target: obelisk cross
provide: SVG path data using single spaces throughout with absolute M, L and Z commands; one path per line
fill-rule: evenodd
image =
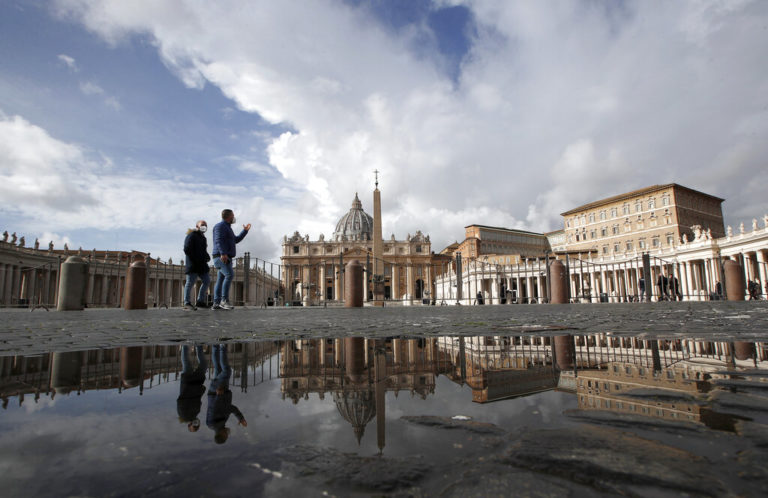
M 375 185 L 377 189 L 378 187 L 378 176 L 379 172 L 376 168 L 374 171 L 375 175 Z

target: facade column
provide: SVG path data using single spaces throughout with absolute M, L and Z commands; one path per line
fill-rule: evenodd
M 326 292 L 325 263 L 322 263 L 319 269 L 318 283 L 319 301 L 325 301 L 326 296 Z
M 340 287 L 341 271 L 341 267 L 337 264 L 333 264 L 333 292 L 334 300 L 339 301 L 341 300 Z
M 414 281 L 413 268 L 412 264 L 408 264 L 406 268 L 406 297 L 409 304 L 413 304 L 414 292 Z
M 390 294 L 392 300 L 399 300 L 401 296 L 400 295 L 400 273 L 399 266 L 393 263 L 391 270 L 391 277 L 390 284 L 391 290 Z

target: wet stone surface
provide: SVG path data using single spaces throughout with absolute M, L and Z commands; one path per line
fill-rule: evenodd
M 705 338 L 716 340 L 737 337 L 757 339 L 768 333 L 768 301 L 724 302 L 704 302 L 627 303 L 597 304 L 460 306 L 429 306 L 346 309 L 342 308 L 289 308 L 267 309 L 240 308 L 230 311 L 201 310 L 186 313 L 180 309 L 150 310 L 93 309 L 80 312 L 55 312 L 19 310 L 0 311 L 0 354 L 19 352 L 39 352 L 75 350 L 84 346 L 107 347 L 173 343 L 186 341 L 197 342 L 287 339 L 348 336 L 383 337 L 409 335 L 416 336 L 539 333 L 553 335 L 563 332 L 582 334 L 607 332 L 620 335 Z
M 0 488 L 9 496 L 541 496 L 766 496 L 768 489 L 768 343 L 763 337 L 705 333 L 702 340 L 675 334 L 660 336 L 581 332 L 571 337 L 558 333 L 470 334 L 467 328 L 460 336 L 431 334 L 388 337 L 334 336 L 219 342 L 152 344 L 157 332 L 143 331 L 138 345 L 87 344 L 81 336 L 59 349 L 0 355 Z M 292 312 L 273 311 L 275 316 L 293 316 Z M 407 311 L 411 319 L 424 311 Z M 227 320 L 239 320 L 235 311 Z

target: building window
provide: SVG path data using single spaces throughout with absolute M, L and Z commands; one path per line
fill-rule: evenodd
M 615 245 L 614 243 L 613 251 L 617 253 L 620 251 L 620 246 L 617 242 Z
M 648 202 L 648 205 L 649 209 L 654 209 L 655 207 L 655 198 L 651 198 Z
M 578 242 L 580 240 L 580 236 L 578 232 L 575 235 L 575 240 Z
M 595 221 L 595 218 L 594 213 L 590 213 L 589 216 L 589 222 L 591 223 Z
M 640 212 L 642 211 L 642 203 L 641 201 L 637 201 L 635 205 L 635 211 L 639 213 Z
M 605 220 L 606 218 L 606 211 L 601 211 L 600 214 L 600 218 L 601 220 Z
M 299 252 L 299 246 L 293 246 L 293 254 L 298 254 Z
M 633 245 L 631 241 L 627 241 L 626 244 L 626 250 L 628 251 L 632 251 L 633 247 Z
M 663 206 L 667 206 L 670 204 L 670 200 L 668 196 L 664 196 L 662 199 L 662 204 Z
M 603 254 L 607 254 L 608 252 L 608 246 L 603 246 L 602 251 Z
M 667 240 L 667 244 L 668 246 L 672 246 L 674 242 L 674 238 L 673 235 L 667 235 L 666 240 Z
M 615 235 L 619 233 L 619 226 L 617 225 L 613 225 L 612 229 L 612 233 Z
M 640 249 L 644 249 L 646 248 L 646 244 L 644 239 L 640 239 L 638 242 L 638 246 Z
M 602 227 L 601 230 L 601 234 L 603 237 L 607 236 L 607 227 Z
M 422 246 L 420 245 L 416 245 L 415 248 L 415 252 L 420 253 L 422 252 Z
M 660 245 L 660 240 L 658 237 L 654 237 L 652 240 L 652 245 L 654 248 L 658 248 Z
M 623 214 L 626 215 L 630 213 L 630 208 L 629 204 L 624 204 L 623 207 Z
M 570 221 L 568 220 L 566 220 L 566 228 L 570 228 L 571 224 L 570 226 Z
M 596 230 L 592 229 L 590 232 L 590 237 L 591 239 L 595 239 L 596 237 Z
M 574 226 L 579 226 L 579 219 L 578 217 L 574 217 Z
M 611 208 L 611 216 L 612 218 L 616 218 L 618 216 L 618 212 L 617 208 L 613 207 L 615 208 Z

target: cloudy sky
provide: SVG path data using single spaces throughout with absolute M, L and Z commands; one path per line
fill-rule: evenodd
M 559 213 L 583 203 L 656 183 L 676 182 L 726 198 L 726 224 L 748 223 L 768 211 L 768 1 L 514 1 L 500 0 L 278 1 L 3 0 L 0 11 L 0 229 L 75 247 L 144 250 L 162 258 L 179 258 L 185 229 L 201 217 L 215 222 L 226 206 L 255 228 L 239 249 L 276 262 L 282 237 L 297 230 L 313 238 L 330 235 L 358 191 L 368 213 L 372 212 L 373 169 L 380 170 L 385 237 L 422 231 L 431 235 L 434 251 L 463 238 L 463 226 L 475 223 L 543 231 L 562 227 Z

